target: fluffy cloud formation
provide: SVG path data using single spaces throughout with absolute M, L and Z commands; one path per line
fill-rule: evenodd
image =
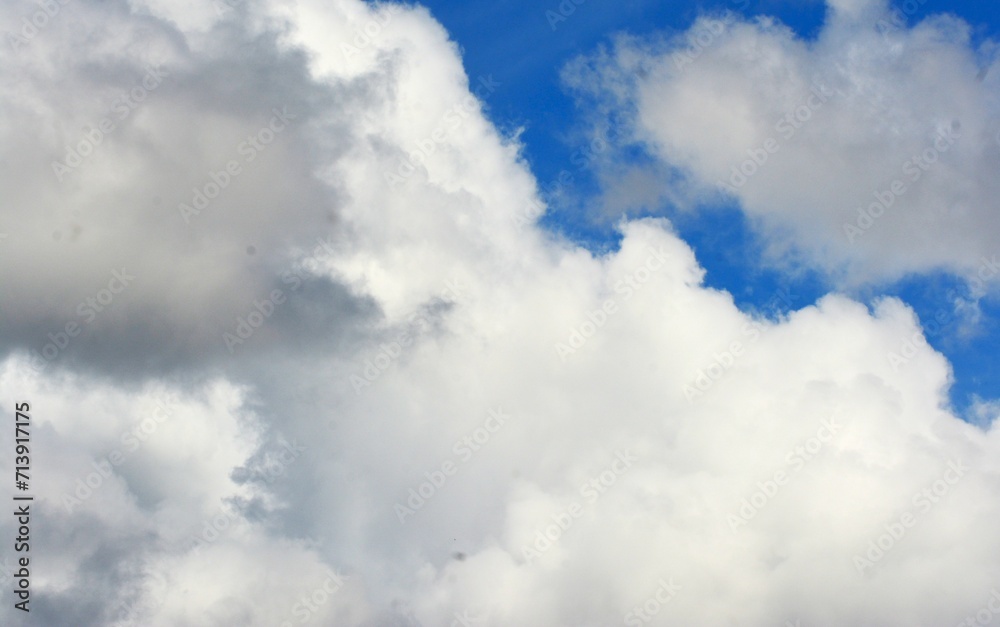
M 831 1 L 827 21 L 814 40 L 805 40 L 770 17 L 746 21 L 731 14 L 700 18 L 688 31 L 667 40 L 643 41 L 621 38 L 614 51 L 578 62 L 566 76 L 582 93 L 593 92 L 626 121 L 629 139 L 642 144 L 684 181 L 687 204 L 714 203 L 733 197 L 768 240 L 776 256 L 797 252 L 828 270 L 845 285 L 898 279 L 908 274 L 941 269 L 972 279 L 981 272 L 995 278 L 1000 230 L 996 171 L 1000 163 L 997 98 L 1000 85 L 991 42 L 974 47 L 970 27 L 958 18 L 940 14 L 908 27 L 918 1 L 890 10 L 885 2 Z
M 327 256 L 340 200 L 336 186 L 313 177 L 324 159 L 334 158 L 356 139 L 344 122 L 366 99 L 359 84 L 319 85 L 310 79 L 300 50 L 281 47 L 274 28 L 234 19 L 221 22 L 209 32 L 182 32 L 173 23 L 122 2 L 55 5 L 54 16 L 32 3 L 5 3 L 0 18 L 9 28 L 0 97 L 4 109 L 3 144 L 4 231 L 10 235 L 0 250 L 5 265 L 28 264 L 31 272 L 7 272 L 3 279 L 4 346 L 32 350 L 39 371 L 77 360 L 123 374 L 174 370 L 210 361 L 226 332 L 234 332 L 237 318 L 253 311 L 258 298 L 280 289 L 295 302 L 304 287 L 324 292 L 329 320 L 359 316 L 366 306 L 334 280 L 309 274 L 300 265 L 311 256 Z M 264 334 L 292 342 L 300 326 L 292 304 Z M 329 143 L 321 148 L 309 138 L 322 135 Z
M 951 373 L 945 358 L 927 347 L 912 311 L 889 299 L 873 310 L 836 294 L 776 322 L 754 318 L 736 309 L 729 294 L 705 288 L 695 255 L 664 220 L 623 221 L 621 249 L 601 257 L 550 236 L 531 222 L 540 214 L 536 184 L 513 141 L 498 134 L 480 110 L 498 84 L 490 76 L 466 78 L 457 49 L 425 9 L 318 1 L 276 4 L 231 3 L 219 14 L 166 2 L 69 4 L 0 70 L 21 77 L 5 98 L 5 133 L 33 158 L 4 155 L 13 196 L 2 201 L 5 255 L 39 269 L 31 275 L 4 264 L 4 349 L 10 353 L 0 371 L 0 400 L 7 420 L 15 399 L 32 401 L 36 504 L 34 608 L 45 625 L 593 625 L 956 624 L 987 607 L 1000 573 L 995 525 L 1000 503 L 996 406 L 984 401 L 982 427 L 967 424 L 944 410 Z M 50 169 L 67 137 L 146 70 L 136 59 L 171 67 L 171 76 L 60 186 Z M 187 225 L 176 206 L 191 199 L 285 103 L 301 117 L 262 151 L 260 168 L 238 177 Z M 136 279 L 41 372 L 30 350 L 75 317 L 77 302 L 101 291 L 122 263 Z M 12 29 L 35 5 L 5 5 Z M 112 46 L 97 35 L 114 26 L 120 40 Z M 154 194 L 162 199 L 158 209 L 132 200 Z M 0 535 L 14 537 L 13 521 L 0 519 Z M 76 229 L 59 212 L 81 211 Z M 93 108 L 70 108 L 67 93 Z M 4 622 L 22 619 L 5 603 Z

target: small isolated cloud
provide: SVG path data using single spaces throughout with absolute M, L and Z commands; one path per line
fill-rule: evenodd
M 666 40 L 620 39 L 612 51 L 576 62 L 566 78 L 582 94 L 588 94 L 625 121 L 629 137 L 688 182 L 687 194 L 681 205 L 714 204 L 727 197 L 734 199 L 769 240 L 774 258 L 797 249 L 847 285 L 898 279 L 909 274 L 941 269 L 973 279 L 985 264 L 995 266 L 998 252 L 997 171 L 1000 159 L 996 80 L 988 72 L 994 63 L 993 44 L 974 45 L 969 25 L 950 15 L 935 15 L 918 22 L 912 16 L 917 2 L 892 10 L 884 2 L 831 2 L 826 22 L 814 40 L 806 40 L 772 18 L 743 19 L 730 14 L 698 19 L 687 32 Z

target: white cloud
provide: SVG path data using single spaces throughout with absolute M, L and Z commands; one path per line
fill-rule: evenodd
M 739 312 L 729 294 L 706 288 L 693 253 L 664 220 L 625 221 L 621 249 L 600 257 L 515 221 L 536 199 L 536 185 L 514 143 L 491 127 L 470 95 L 482 83 L 465 77 L 455 46 L 425 10 L 401 8 L 366 47 L 348 58 L 326 27 L 349 38 L 381 13 L 356 1 L 289 4 L 281 12 L 251 7 L 250 22 L 263 29 L 277 14 L 294 20 L 277 45 L 257 48 L 260 84 L 228 62 L 200 25 L 154 25 L 174 47 L 183 94 L 165 95 L 141 128 L 124 134 L 67 199 L 139 192 L 152 179 L 165 197 L 196 185 L 244 132 L 260 129 L 262 108 L 245 102 L 250 83 L 263 95 L 294 86 L 309 114 L 309 134 L 283 134 L 273 162 L 231 188 L 234 205 L 202 217 L 197 238 L 179 226 L 148 225 L 153 210 L 87 223 L 101 243 L 76 256 L 55 252 L 31 280 L 7 269 L 0 276 L 25 302 L 3 301 L 14 318 L 77 304 L 68 272 L 106 282 L 110 258 L 123 259 L 155 277 L 118 304 L 106 325 L 154 323 L 197 348 L 168 375 L 142 365 L 171 340 L 150 341 L 125 352 L 139 373 L 111 380 L 102 353 L 84 353 L 66 369 L 33 374 L 23 354 L 8 357 L 0 374 L 0 406 L 32 400 L 37 519 L 35 602 L 44 624 L 108 624 L 125 608 L 147 625 L 300 624 L 303 607 L 316 625 L 448 625 L 463 615 L 484 625 L 615 625 L 635 617 L 666 581 L 680 586 L 648 624 L 954 624 L 986 604 L 1000 574 L 994 521 L 1000 513 L 998 429 L 968 425 L 943 409 L 952 371 L 944 357 L 922 343 L 914 313 L 893 298 L 870 310 L 837 294 L 775 322 Z M 375 303 L 341 318 L 324 291 L 303 286 L 287 310 L 281 304 L 229 362 L 217 327 L 198 335 L 204 309 L 245 316 L 286 266 L 349 286 L 345 300 Z M 777 84 L 737 77 L 738 46 L 756 48 L 777 67 L 803 50 L 778 29 L 745 26 L 697 62 L 730 62 L 733 82 L 718 86 L 701 69 L 680 87 L 708 102 L 726 88 L 745 110 L 773 111 L 771 99 L 746 96 L 737 87 L 777 88 Z M 59 501 L 151 417 L 148 436 L 70 515 Z M 666 136 L 705 173 L 726 167 L 725 134 L 706 122 L 699 141 L 666 124 Z M 35 78 L 35 129 L 64 123 L 70 114 L 60 103 L 65 89 L 103 103 L 90 83 L 61 86 Z M 4 200 L 4 224 L 22 224 L 26 243 L 50 236 L 52 222 Z M 460 116 L 401 184 L 386 181 L 435 132 L 450 110 Z M 8 181 L 22 198 L 54 188 L 38 161 Z M 136 28 L 147 20 L 104 5 L 87 5 L 92 30 L 106 13 Z M 862 156 L 872 149 L 846 109 L 835 116 Z M 723 116 L 729 136 L 763 140 L 764 127 Z M 779 202 L 786 184 L 746 186 L 747 197 Z M 336 209 L 328 247 L 312 251 L 327 208 Z M 861 573 L 854 558 L 880 541 L 891 546 Z M 401 524 L 396 508 L 413 489 L 427 496 Z M 370 359 L 380 371 L 361 389 L 350 383 Z M 481 432 L 496 407 L 509 417 L 500 429 Z M 243 261 L 248 240 L 274 264 Z M 915 343 L 902 368 L 889 358 L 907 340 Z M 686 106 L 665 90 L 653 92 L 666 109 Z M 840 164 L 829 173 L 832 182 L 865 168 Z M 685 392 L 701 372 L 713 383 L 696 395 Z M 130 162 L 142 157 L 120 182 L 106 173 Z M 915 520 L 897 540 L 891 532 L 907 512 Z M 143 158 L 177 170 L 168 182 Z M 389 363 L 376 355 L 405 334 Z M 56 63 L 57 53 L 31 49 L 41 63 Z M 156 270 L 176 256 L 177 275 Z M 0 535 L 12 537 L 10 518 L 0 521 Z M 806 91 L 769 95 L 794 101 Z M 584 339 L 560 355 L 576 332 Z M 742 518 L 744 499 L 758 510 Z M 948 462 L 967 467 L 957 479 Z
M 734 18 L 703 18 L 677 39 L 653 43 L 621 38 L 614 53 L 577 64 L 567 78 L 582 91 L 594 91 L 632 121 L 632 137 L 668 165 L 681 171 L 694 187 L 686 203 L 718 203 L 720 193 L 732 195 L 766 235 L 776 255 L 797 247 L 847 285 L 900 278 L 908 273 L 942 269 L 972 277 L 983 262 L 997 255 L 996 178 L 1000 148 L 997 143 L 997 80 L 985 71 L 993 64 L 991 43 L 974 48 L 969 25 L 951 16 L 933 16 L 908 28 L 904 12 L 889 12 L 882 2 L 834 2 L 827 22 L 814 41 L 807 41 L 768 17 L 749 22 Z

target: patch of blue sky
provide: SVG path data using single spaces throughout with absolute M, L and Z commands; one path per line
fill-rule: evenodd
M 616 217 L 595 206 L 603 202 L 602 187 L 589 164 L 581 166 L 581 150 L 588 148 L 581 132 L 587 112 L 559 79 L 561 70 L 575 57 L 592 53 L 619 31 L 639 35 L 685 31 L 700 14 L 733 11 L 749 16 L 768 15 L 777 18 L 805 39 L 814 39 L 822 27 L 826 9 L 821 0 L 732 0 L 725 2 L 658 1 L 554 0 L 541 3 L 525 0 L 462 3 L 440 0 L 424 2 L 460 46 L 469 77 L 491 75 L 502 84 L 488 99 L 488 116 L 505 132 L 520 130 L 526 158 L 550 207 L 540 224 L 599 254 L 616 249 L 621 238 L 615 229 Z M 804 267 L 794 273 L 766 263 L 762 243 L 742 212 L 720 200 L 719 206 L 699 207 L 697 211 L 680 211 L 665 204 L 647 203 L 633 206 L 629 216 L 669 216 L 681 237 L 691 245 L 706 272 L 706 285 L 730 292 L 741 309 L 774 318 L 811 304 L 831 290 L 828 280 L 817 270 Z M 954 369 L 955 380 L 950 401 L 959 415 L 967 415 L 976 398 L 1000 399 L 1000 367 L 995 356 L 1000 345 L 1000 303 L 987 299 L 979 301 L 975 311 L 956 307 L 956 301 L 970 296 L 959 279 L 946 273 L 912 277 L 893 285 L 872 286 L 853 296 L 870 305 L 883 296 L 895 296 L 912 306 L 924 325 L 930 345 L 948 357 Z M 1000 8 L 993 3 L 966 1 L 943 3 L 936 0 L 895 0 L 896 16 L 910 26 L 931 14 L 952 13 L 972 24 L 973 45 L 995 35 L 1000 29 Z M 614 157 L 640 164 L 647 156 L 634 149 Z

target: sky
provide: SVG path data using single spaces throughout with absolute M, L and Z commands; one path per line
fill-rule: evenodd
M 778 19 L 804 40 L 815 41 L 822 26 L 827 7 L 822 1 L 743 1 L 735 2 L 674 2 L 582 3 L 569 15 L 535 3 L 504 2 L 481 5 L 434 2 L 426 4 L 462 49 L 463 61 L 470 75 L 493 75 L 506 86 L 488 99 L 488 113 L 493 122 L 506 129 L 520 129 L 525 155 L 539 180 L 550 185 L 564 170 L 574 177 L 565 200 L 554 203 L 542 224 L 597 252 L 618 245 L 612 221 L 621 215 L 668 215 L 698 255 L 699 261 L 707 271 L 706 284 L 729 291 L 744 310 L 767 306 L 775 290 L 782 286 L 791 297 L 780 300 L 782 314 L 812 303 L 830 290 L 844 288 L 815 267 L 804 267 L 799 277 L 776 271 L 765 263 L 746 263 L 747 259 L 761 258 L 761 239 L 744 221 L 733 201 L 702 202 L 696 215 L 680 217 L 676 206 L 661 199 L 614 207 L 613 212 L 595 210 L 593 199 L 600 196 L 600 185 L 589 166 L 602 154 L 602 146 L 580 136 L 579 104 L 559 76 L 566 63 L 605 45 L 618 33 L 643 36 L 683 33 L 702 14 L 737 13 L 747 18 L 764 15 Z M 1000 372 L 992 356 L 1000 340 L 995 299 L 979 302 L 980 323 L 962 333 L 952 324 L 927 338 L 933 347 L 947 355 L 956 373 L 950 397 L 954 410 L 967 417 L 976 397 L 994 398 L 1000 395 Z M 898 296 L 914 308 L 922 321 L 933 321 L 938 314 L 950 321 L 958 318 L 948 291 L 962 283 L 951 283 L 948 272 L 885 282 L 850 291 L 853 296 L 868 303 L 884 295 Z M 976 46 L 996 36 L 1000 15 L 989 3 L 962 2 L 945 4 L 925 2 L 898 3 L 882 25 L 916 24 L 930 15 L 948 13 L 967 21 Z
M 55 626 L 576 626 L 700 624 L 713 626 L 982 625 L 1000 623 L 1000 426 L 1000 300 L 1000 90 L 995 9 L 985 4 L 872 0 L 603 3 L 599 1 L 375 4 L 352 0 L 51 0 L 16 0 L 0 8 L 0 412 L 31 435 L 10 428 L 0 439 L 10 498 L 31 496 L 30 514 L 0 517 L 0 623 Z

